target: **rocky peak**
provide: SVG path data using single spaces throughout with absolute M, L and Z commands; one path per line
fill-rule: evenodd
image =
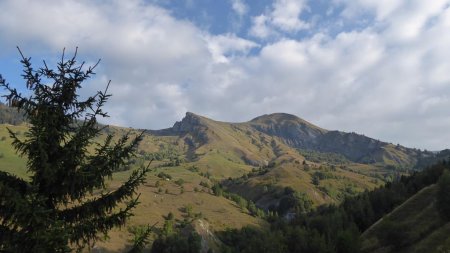
M 173 131 L 179 133 L 185 133 L 190 132 L 197 129 L 202 125 L 201 118 L 201 117 L 193 113 L 189 112 L 187 112 L 184 118 L 180 121 L 176 122 L 172 128 Z
M 202 117 L 190 112 L 187 112 L 185 117 L 180 121 L 176 122 L 172 128 L 172 132 L 173 132 L 180 136 L 184 136 L 185 140 L 190 144 L 188 145 L 200 146 L 204 144 L 208 141 L 208 136 L 207 132 L 208 128 L 203 117 Z

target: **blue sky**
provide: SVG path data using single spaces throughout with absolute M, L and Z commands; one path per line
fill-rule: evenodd
M 351 1 L 337 0 L 150 0 L 112 1 L 98 0 L 62 1 L 2 0 L 0 4 L 0 72 L 10 83 L 19 88 L 23 87 L 17 45 L 39 66 L 44 58 L 48 62 L 56 62 L 64 46 L 70 53 L 78 45 L 80 59 L 92 63 L 102 58 L 96 77 L 87 83 L 81 93 L 88 94 L 104 88 L 108 80 L 112 80 L 111 91 L 113 95 L 106 108 L 111 117 L 104 122 L 117 125 L 155 129 L 169 127 L 188 111 L 223 121 L 246 121 L 262 114 L 277 112 L 292 113 L 324 128 L 358 132 L 381 140 L 429 150 L 449 148 L 450 132 L 450 49 L 450 0 L 355 0 Z

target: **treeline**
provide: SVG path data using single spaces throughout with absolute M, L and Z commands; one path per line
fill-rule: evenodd
M 300 154 L 304 156 L 306 160 L 314 162 L 323 163 L 323 162 L 333 164 L 349 164 L 350 162 L 346 157 L 340 154 L 327 152 L 321 152 L 312 150 L 304 149 L 297 149 Z
M 273 212 L 267 212 L 267 213 L 263 210 L 257 207 L 253 201 L 249 200 L 247 200 L 241 196 L 237 194 L 229 192 L 224 189 L 223 189 L 221 185 L 216 183 L 212 187 L 213 194 L 217 196 L 221 196 L 226 198 L 234 202 L 243 210 L 247 209 L 250 215 L 257 217 L 264 218 L 268 218 L 273 216 L 276 214 Z
M 425 151 L 418 150 L 417 162 L 414 168 L 415 170 L 429 166 L 436 163 L 436 162 L 444 160 L 450 157 L 450 149 L 446 149 L 441 151 L 434 153 L 425 150 Z
M 437 182 L 444 171 L 449 169 L 449 165 L 444 162 L 408 176 L 403 176 L 394 181 L 372 191 L 367 191 L 355 197 L 347 197 L 340 206 L 332 205 L 322 206 L 313 211 L 307 213 L 297 212 L 295 218 L 289 221 L 280 217 L 273 221 L 269 230 L 261 230 L 248 227 L 241 229 L 227 230 L 219 235 L 223 243 L 222 252 L 311 252 L 321 253 L 344 252 L 348 253 L 360 251 L 360 234 L 375 222 L 423 188 Z
M 17 108 L 10 107 L 0 102 L 0 124 L 4 124 L 19 125 L 25 121 L 25 118 L 23 114 L 18 112 Z

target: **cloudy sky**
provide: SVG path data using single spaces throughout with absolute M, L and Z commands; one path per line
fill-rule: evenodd
M 385 141 L 423 149 L 436 150 L 450 148 L 450 0 L 250 0 L 134 0 L 128 1 L 86 0 L 68 1 L 46 0 L 0 0 L 0 73 L 15 87 L 23 87 L 17 45 L 39 67 L 43 59 L 55 63 L 64 47 L 70 52 L 79 47 L 79 59 L 91 62 L 102 59 L 95 78 L 84 86 L 83 93 L 87 94 L 104 88 L 108 80 L 112 80 L 111 92 L 113 96 L 107 106 L 110 116 L 105 122 L 118 125 L 154 129 L 169 127 L 188 111 L 223 121 L 245 121 L 262 114 L 277 112 L 291 113 L 327 129 L 358 132 Z

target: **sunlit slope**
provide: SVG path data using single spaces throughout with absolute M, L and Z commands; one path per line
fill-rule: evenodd
M 269 135 L 278 137 L 285 143 L 291 147 L 328 153 L 334 153 L 342 155 L 351 161 L 356 163 L 375 164 L 383 165 L 387 164 L 401 168 L 413 167 L 417 161 L 417 157 L 420 155 L 418 151 L 413 149 L 409 149 L 399 145 L 395 146 L 391 144 L 364 136 L 360 134 L 325 130 L 293 115 L 282 113 L 274 113 L 276 114 L 264 115 L 256 118 L 249 122 L 254 128 Z
M 211 181 L 185 166 L 180 166 L 168 168 L 164 167 L 154 169 L 147 178 L 147 183 L 139 188 L 138 194 L 141 194 L 139 199 L 140 203 L 134 212 L 134 216 L 131 217 L 125 228 L 120 229 L 116 229 L 109 233 L 110 239 L 96 245 L 106 248 L 112 252 L 122 252 L 124 249 L 124 245 L 129 245 L 131 240 L 128 230 L 135 226 L 154 224 L 156 228 L 161 228 L 164 223 L 164 217 L 170 212 L 174 214 L 175 219 L 181 221 L 187 218 L 195 220 L 200 220 L 204 223 L 208 224 L 211 232 L 222 231 L 228 228 L 240 228 L 248 225 L 258 227 L 263 227 L 267 226 L 265 221 L 259 218 L 251 216 L 245 208 L 241 208 L 234 202 L 223 197 L 215 196 L 207 185 L 211 185 Z M 130 173 L 129 171 L 121 172 L 115 174 L 115 178 L 109 185 L 110 190 L 116 188 Z M 157 176 L 161 171 L 171 176 L 171 180 L 164 180 Z M 192 215 L 190 218 L 186 210 L 187 207 L 191 209 Z M 184 180 L 182 184 L 177 183 L 180 179 Z
M 293 115 L 281 113 L 260 116 L 248 122 L 238 123 L 220 122 L 188 112 L 182 120 L 175 123 L 173 127 L 161 130 L 146 130 L 143 140 L 139 146 L 137 156 L 131 160 L 128 169 L 143 165 L 154 158 L 154 166 L 172 167 L 180 165 L 197 168 L 199 172 L 217 182 L 222 182 L 226 188 L 256 202 L 258 206 L 266 208 L 271 205 L 277 205 L 281 192 L 287 187 L 306 194 L 316 205 L 333 202 L 338 202 L 348 195 L 353 195 L 364 190 L 373 188 L 391 178 L 396 173 L 412 168 L 420 155 L 419 151 L 375 140 L 359 134 L 325 130 Z M 25 175 L 25 162 L 13 153 L 7 137 L 6 125 L 1 125 L 1 132 L 6 136 L 1 147 L 5 156 L 0 166 L 5 170 L 21 176 Z M 110 126 L 93 143 L 101 143 L 109 132 L 118 138 L 126 133 L 138 135 L 142 130 Z M 15 131 L 26 131 L 26 125 L 10 126 Z
M 147 183 L 139 188 L 140 203 L 135 210 L 133 216 L 124 228 L 114 230 L 108 235 L 112 238 L 102 243 L 97 243 L 98 247 L 105 248 L 111 252 L 118 252 L 124 250 L 124 245 L 128 245 L 130 239 L 128 231 L 131 227 L 156 223 L 156 228 L 162 227 L 164 223 L 164 218 L 169 212 L 173 213 L 176 219 L 181 220 L 185 219 L 187 214 L 185 210 L 187 206 L 191 207 L 196 220 L 200 220 L 210 226 L 211 231 L 220 231 L 230 228 L 239 228 L 246 225 L 257 226 L 265 226 L 266 222 L 259 218 L 251 216 L 246 208 L 239 206 L 234 202 L 223 197 L 214 195 L 211 188 L 215 181 L 200 169 L 200 162 L 188 162 L 185 157 L 188 151 L 188 146 L 183 139 L 173 136 L 156 136 L 146 134 L 140 144 L 136 155 L 125 169 L 127 170 L 114 173 L 113 178 L 107 184 L 107 190 L 113 190 L 126 180 L 131 173 L 132 169 L 142 165 L 146 165 L 153 159 L 151 166 L 153 169 L 147 177 Z M 0 125 L 0 169 L 19 176 L 26 178 L 26 160 L 15 153 L 12 147 L 7 128 L 19 134 L 19 137 L 24 137 L 24 133 L 28 128 L 27 124 L 17 126 L 11 125 Z M 115 134 L 115 141 L 121 136 L 128 133 L 132 136 L 139 134 L 140 130 L 110 126 L 97 138 L 92 143 L 102 143 L 108 133 Z M 251 166 L 240 164 L 246 169 Z M 234 167 L 229 167 L 228 171 L 233 171 Z
M 24 124 L 16 126 L 7 124 L 0 124 L 0 170 L 8 172 L 19 176 L 20 177 L 27 178 L 26 169 L 26 160 L 21 157 L 16 153 L 12 147 L 12 141 L 9 135 L 8 128 L 10 129 L 20 136 L 29 128 Z

